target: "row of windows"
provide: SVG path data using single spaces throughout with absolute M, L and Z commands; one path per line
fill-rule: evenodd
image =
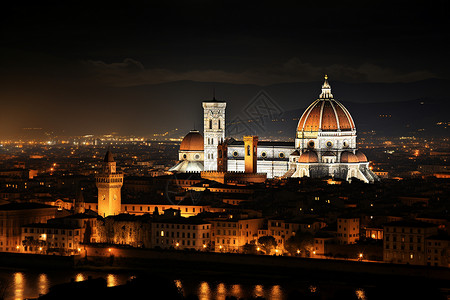
M 400 245 L 400 247 L 397 247 L 397 244 L 391 244 L 393 245 L 387 244 L 385 244 L 385 249 L 387 249 L 398 250 L 396 249 L 404 250 L 406 249 L 405 245 Z M 409 247 L 408 247 L 410 251 L 414 251 L 415 248 L 414 245 L 409 245 Z M 418 251 L 422 251 L 422 247 L 421 246 L 417 246 L 416 250 Z
M 191 229 L 195 230 L 197 229 L 197 225 L 187 225 L 181 224 L 183 225 L 177 224 L 164 224 L 155 223 L 155 227 L 157 228 L 180 229 Z M 211 227 L 208 225 L 198 225 L 199 229 L 208 229 Z
M 409 236 L 409 239 L 406 238 L 408 237 L 401 235 L 398 240 L 402 242 L 409 241 L 409 243 L 413 243 L 414 241 L 414 236 Z M 391 238 L 391 236 L 390 234 L 386 234 L 385 237 L 386 242 L 389 242 Z M 397 236 L 396 234 L 392 234 L 392 240 L 393 242 L 397 242 Z M 416 241 L 417 243 L 421 243 L 421 237 L 419 236 L 417 236 Z
M 123 182 L 123 178 L 110 178 L 112 179 L 102 177 L 98 177 L 96 181 L 99 183 L 121 183 Z
M 403 228 L 399 229 L 398 228 L 398 232 L 404 233 L 409 231 L 409 233 L 416 233 L 416 232 L 420 234 L 421 233 L 421 229 L 419 227 L 418 229 L 412 228 L 407 229 Z M 388 227 L 385 227 L 385 232 L 397 232 L 397 227 L 391 227 L 393 228 Z
M 338 228 L 341 229 L 342 228 L 344 230 L 350 229 L 351 228 L 345 227 L 341 227 L 341 225 L 339 225 Z M 359 226 L 356 226 L 356 229 L 354 226 L 353 230 L 359 229 Z
M 166 239 L 158 239 L 157 237 L 156 242 L 157 244 L 179 246 L 179 245 L 186 246 L 184 245 L 191 246 L 196 246 L 196 240 L 184 240 L 178 241 Z
M 228 230 L 228 235 L 232 235 L 236 235 L 236 230 L 230 231 L 232 230 Z M 221 235 L 221 230 L 217 230 L 217 235 Z M 223 235 L 227 235 L 226 230 L 223 230 Z M 232 234 L 231 233 L 232 231 Z
M 146 206 L 139 206 L 139 211 L 143 211 L 145 207 Z M 135 206 L 131 206 L 131 211 L 135 211 L 136 209 L 136 207 Z M 192 210 L 193 213 L 195 213 L 197 208 L 193 207 Z M 189 208 L 187 206 L 185 209 L 185 212 L 189 212 Z M 124 206 L 124 210 L 127 211 L 128 211 L 128 206 Z M 150 212 L 150 206 L 147 206 L 147 211 Z M 199 208 L 200 212 L 202 212 L 202 208 Z M 165 210 L 165 207 L 162 207 L 162 210 Z M 180 207 L 177 209 L 181 211 Z
M 236 223 L 216 223 L 217 225 L 217 227 L 236 227 Z M 247 223 L 247 227 L 248 229 L 248 225 Z
M 180 238 L 191 238 L 191 234 L 190 232 L 184 233 L 186 232 L 181 232 L 181 233 L 177 231 L 176 232 L 160 231 L 158 235 L 158 233 L 155 235 L 159 236 L 160 235 L 162 237 L 167 236 L 165 237 L 170 237 L 175 238 L 173 237 Z M 209 238 L 209 233 L 202 233 L 202 238 Z M 192 238 L 196 238 L 196 232 L 192 233 Z
M 51 230 L 53 229 L 47 229 L 37 228 L 35 231 L 35 228 L 23 228 L 23 232 L 26 233 L 38 233 L 55 234 L 59 234 L 60 231 L 57 229 Z M 67 231 L 69 236 L 72 236 L 72 230 L 69 230 Z M 61 234 L 66 234 L 66 230 L 61 230 Z M 76 230 L 75 230 L 75 235 L 78 235 L 80 231 Z
M 56 243 L 50 243 L 46 246 L 49 248 L 56 248 L 60 247 L 64 248 L 66 247 L 64 242 L 59 244 L 57 243 L 59 242 L 54 242 Z M 34 251 L 41 250 L 43 249 L 38 249 L 41 247 L 34 247 L 33 249 L 33 246 L 24 246 L 24 251 Z M 72 248 L 72 243 L 68 243 L 68 248 Z
M 345 233 L 343 234 L 341 233 L 336 234 L 340 237 L 347 237 L 347 234 Z M 348 237 L 357 237 L 360 235 L 358 234 L 348 234 Z
M 222 239 L 222 243 L 220 243 L 220 239 L 218 237 L 217 239 L 217 243 L 220 244 L 231 244 L 235 245 L 236 244 L 236 240 L 234 239 L 230 240 L 232 239 Z

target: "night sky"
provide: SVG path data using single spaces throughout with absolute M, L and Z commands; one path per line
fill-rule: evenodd
M 147 135 L 180 126 L 187 131 L 193 122 L 201 121 L 201 101 L 211 97 L 212 86 L 216 87 L 218 97 L 227 98 L 242 87 L 252 87 L 244 97 L 248 97 L 263 86 L 297 82 L 317 82 L 318 87 L 311 94 L 318 95 L 323 76 L 328 73 L 332 82 L 359 83 L 407 83 L 435 78 L 449 80 L 449 3 L 443 1 L 425 1 L 420 5 L 407 1 L 323 1 L 259 1 L 243 3 L 239 1 L 165 1 L 135 4 L 131 1 L 103 4 L 59 1 L 42 3 L 36 1 L 29 5 L 12 3 L 2 4 L 1 12 L 0 69 L 0 138 L 22 136 L 23 128 L 36 127 L 57 134 L 103 134 L 112 132 Z M 205 85 L 171 84 L 178 81 L 193 81 L 211 83 Z M 300 100 L 298 108 L 315 99 Z M 292 99 L 281 100 L 292 103 Z

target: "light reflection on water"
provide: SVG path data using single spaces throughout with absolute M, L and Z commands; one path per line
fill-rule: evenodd
M 107 286 L 114 286 L 127 283 L 125 282 L 130 279 L 128 275 L 110 274 L 91 272 L 68 273 L 54 272 L 42 273 L 28 272 L 16 272 L 1 270 L 0 268 L 0 287 L 5 288 L 4 300 L 22 300 L 28 298 L 36 298 L 49 292 L 50 287 L 55 284 L 69 283 L 71 280 L 78 281 L 87 280 L 90 275 L 93 278 L 104 277 L 107 281 Z
M 108 274 L 106 278 L 107 282 L 107 286 L 110 287 L 117 286 L 118 284 L 117 280 L 117 276 L 113 274 Z
M 129 274 L 118 274 L 95 272 L 78 272 L 70 273 L 52 272 L 44 273 L 0 271 L 0 281 L 6 282 L 8 286 L 5 297 L 6 300 L 20 300 L 26 298 L 35 298 L 40 295 L 48 293 L 51 286 L 55 284 L 66 283 L 72 280 L 77 281 L 86 280 L 90 277 L 95 278 L 102 277 L 106 279 L 108 287 L 124 284 L 129 280 L 134 277 Z M 242 298 L 247 299 L 259 297 L 263 297 L 268 300 L 286 300 L 290 291 L 288 286 L 273 284 L 259 284 L 253 285 L 248 283 L 238 284 L 230 284 L 225 282 L 215 281 L 202 281 L 195 279 L 180 279 L 174 280 L 174 284 L 184 296 L 194 295 L 198 296 L 199 300 L 224 300 L 229 296 L 233 296 L 238 299 Z M 356 288 L 352 291 L 358 300 L 367 300 L 367 291 L 361 288 Z M 312 295 L 320 292 L 321 286 L 311 285 L 305 285 L 303 289 Z
M 24 298 L 24 289 L 25 281 L 23 273 L 19 272 L 15 272 L 13 276 L 14 280 L 13 284 L 14 286 L 14 299 L 21 300 Z
M 211 282 L 201 281 L 195 290 L 199 299 L 200 300 L 225 300 L 229 296 L 233 296 L 237 298 L 264 297 L 268 300 L 284 300 L 286 297 L 285 293 L 280 285 L 267 286 L 259 285 L 250 285 L 232 284 L 228 285 L 222 282 Z M 187 287 L 181 280 L 174 280 L 175 283 L 179 290 L 182 290 L 184 296 L 189 296 L 189 292 L 191 287 Z
M 38 290 L 40 295 L 44 295 L 44 294 L 48 293 L 49 287 L 49 282 L 47 274 L 43 273 L 39 275 L 39 277 Z

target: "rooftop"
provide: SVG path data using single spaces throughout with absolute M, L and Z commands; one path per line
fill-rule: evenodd
M 437 227 L 437 225 L 430 223 L 413 220 L 402 220 L 400 221 L 395 221 L 385 224 L 384 223 L 384 227 L 390 226 L 391 227 L 405 227 L 424 228 Z

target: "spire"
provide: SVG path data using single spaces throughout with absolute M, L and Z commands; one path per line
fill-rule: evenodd
M 329 99 L 333 98 L 333 95 L 331 93 L 331 87 L 328 82 L 328 77 L 326 74 L 324 78 L 325 79 L 323 84 L 322 87 L 322 91 L 319 97 L 319 98 L 324 99 Z
M 108 150 L 105 156 L 104 161 L 105 162 L 114 162 L 114 159 L 112 153 Z

